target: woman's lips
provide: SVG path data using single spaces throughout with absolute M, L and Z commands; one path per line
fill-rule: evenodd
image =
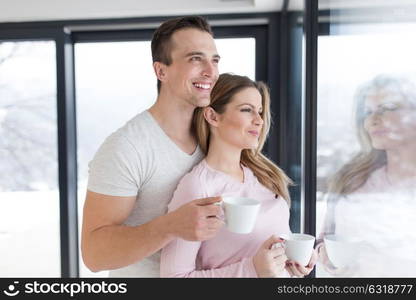
M 371 135 L 375 136 L 379 136 L 388 134 L 389 132 L 390 131 L 385 129 L 381 129 L 379 130 L 375 130 L 371 131 Z
M 258 136 L 259 134 L 259 132 L 257 131 L 248 131 L 249 133 L 255 136 Z

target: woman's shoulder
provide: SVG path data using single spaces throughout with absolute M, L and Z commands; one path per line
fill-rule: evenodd
M 197 163 L 193 168 L 180 179 L 179 184 L 179 185 L 188 184 L 194 185 L 203 182 L 203 177 L 205 177 L 205 173 L 206 173 L 205 169 L 203 165 L 203 161 Z
M 200 165 L 202 163 L 199 163 L 193 167 L 191 171 L 185 174 L 179 181 L 175 190 L 171 201 L 168 206 L 169 211 L 175 210 L 176 208 L 193 200 L 206 197 L 206 191 L 205 186 L 201 177 L 203 174 L 203 170 Z
M 371 173 L 366 181 L 360 188 L 355 191 L 355 193 L 368 193 L 381 192 L 387 188 L 389 184 L 388 185 L 388 181 L 386 173 L 386 166 L 382 166 Z

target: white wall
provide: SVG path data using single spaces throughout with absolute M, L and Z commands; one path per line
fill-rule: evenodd
M 164 16 L 177 15 L 202 14 L 242 13 L 279 11 L 282 6 L 283 0 L 0 0 L 0 23 L 7 22 L 41 21 L 62 20 L 70 20 L 141 17 L 150 16 Z M 319 9 L 379 7 L 391 8 L 393 14 L 402 13 L 396 9 L 406 6 L 414 7 L 416 0 L 319 0 Z M 304 5 L 304 0 L 289 0 L 289 10 L 302 10 Z
M 281 7 L 283 0 L 0 0 L 0 22 L 44 21 L 57 20 L 86 19 L 115 18 L 152 16 L 173 15 L 198 14 L 235 13 L 278 11 Z

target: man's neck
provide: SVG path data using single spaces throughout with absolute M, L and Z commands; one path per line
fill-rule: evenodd
M 165 133 L 184 151 L 188 153 L 192 153 L 196 146 L 196 140 L 194 135 L 192 132 L 192 119 L 195 107 L 190 105 L 185 102 L 175 101 L 177 99 L 167 99 L 159 96 L 155 104 L 148 110 Z

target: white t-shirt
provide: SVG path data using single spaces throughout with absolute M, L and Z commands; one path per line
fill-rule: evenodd
M 124 224 L 130 226 L 135 226 L 143 224 L 159 216 L 166 214 L 167 206 L 171 199 L 180 179 L 202 160 L 203 154 L 199 147 L 190 155 L 182 151 L 165 133 L 148 111 L 144 111 L 128 122 L 122 127 L 108 137 L 100 147 L 89 165 L 89 173 L 88 190 L 98 193 L 114 196 L 137 196 L 134 208 Z M 158 252 L 130 266 L 110 271 L 109 277 L 159 277 L 160 271 L 160 250 Z

